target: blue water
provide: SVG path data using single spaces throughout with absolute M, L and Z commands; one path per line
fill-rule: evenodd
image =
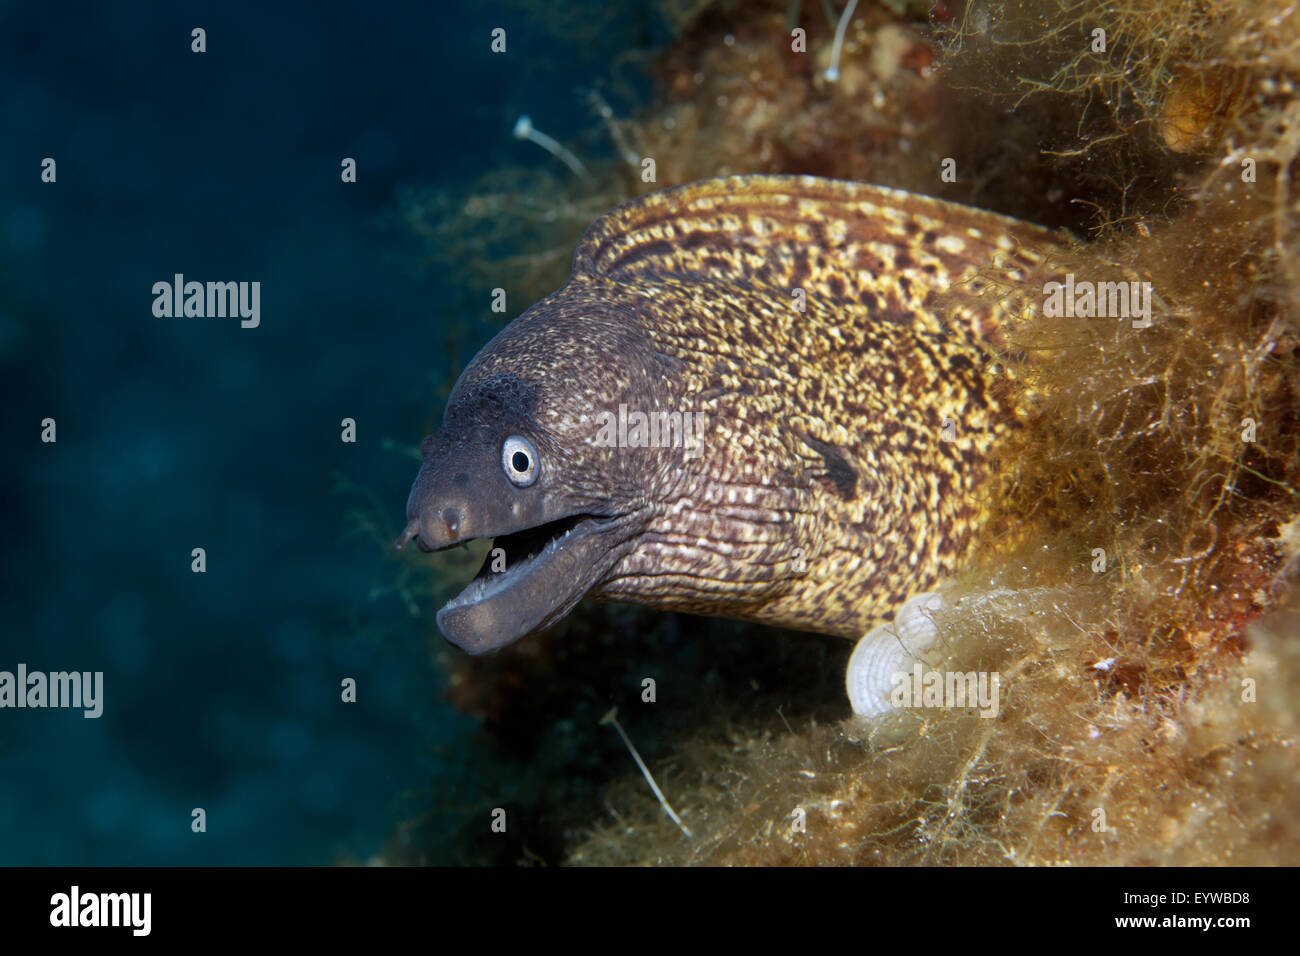
M 644 40 L 647 15 L 637 7 L 598 37 L 574 42 L 544 24 L 546 3 L 521 8 L 474 2 L 267 5 L 226 1 L 213 3 L 0 5 L 0 389 L 4 425 L 0 477 L 0 669 L 103 671 L 103 716 L 88 720 L 75 710 L 0 709 L 0 864 L 324 863 L 371 858 L 402 820 L 432 814 L 431 861 L 440 861 L 438 828 L 455 829 L 449 795 L 479 772 L 474 723 L 441 701 L 444 678 L 431 659 L 431 608 L 414 619 L 390 589 L 395 569 L 375 535 L 349 533 L 359 510 L 395 536 L 415 464 L 405 455 L 440 412 L 435 387 L 452 372 L 440 328 L 457 297 L 395 217 L 395 190 L 406 184 L 457 190 L 501 162 L 547 162 L 509 134 L 520 111 L 563 140 L 591 123 L 574 89 L 605 73 L 616 53 Z M 245 330 L 235 318 L 156 318 L 152 285 L 179 272 L 191 280 L 261 282 L 261 325 Z M 508 56 L 490 54 L 489 32 L 508 27 Z M 341 158 L 357 158 L 358 183 L 340 183 Z M 190 52 L 192 27 L 207 29 L 207 53 Z M 358 441 L 340 441 L 341 419 L 356 419 Z M 57 183 L 40 181 L 44 157 L 57 160 Z M 206 549 L 206 573 L 191 571 L 192 548 Z M 57 443 L 40 441 L 44 418 L 56 420 Z M 356 679 L 357 702 L 340 700 L 343 679 Z M 191 830 L 194 809 L 206 811 L 206 833 Z

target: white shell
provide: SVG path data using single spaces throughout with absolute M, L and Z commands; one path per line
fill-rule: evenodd
M 938 630 L 930 615 L 943 604 L 938 594 L 928 592 L 913 597 L 900 608 L 894 622 L 874 628 L 860 640 L 850 658 L 846 674 L 846 688 L 854 713 L 862 717 L 875 717 L 893 710 L 891 697 L 897 674 L 911 674 L 917 661 L 937 640 Z

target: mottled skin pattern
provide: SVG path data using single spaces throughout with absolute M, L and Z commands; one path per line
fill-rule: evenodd
M 458 540 L 436 521 L 453 434 L 526 428 L 542 459 L 552 513 L 618 516 L 621 522 L 600 551 L 602 568 L 582 585 L 586 596 L 856 637 L 956 569 L 983 520 L 983 486 L 1000 439 L 1016 426 L 1021 412 L 1008 405 L 1004 367 L 994 360 L 999 325 L 1038 306 L 1047 258 L 1061 241 L 1049 231 L 992 214 L 879 187 L 802 177 L 755 176 L 710 180 L 652 194 L 617 208 L 592 225 L 576 252 L 573 277 L 565 287 L 521 316 L 475 359 L 452 394 L 439 448 L 431 442 L 408 509 L 410 536 L 433 548 Z M 693 459 L 678 448 L 596 448 L 594 415 L 622 404 L 649 412 L 671 409 L 705 415 L 702 455 Z M 521 381 L 532 391 L 526 412 L 513 405 L 516 424 L 496 426 L 481 412 L 486 396 Z M 485 520 L 459 538 L 507 532 Z

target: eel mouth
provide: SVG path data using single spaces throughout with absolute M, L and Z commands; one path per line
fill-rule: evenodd
M 483 564 L 473 580 L 437 613 L 437 624 L 447 640 L 472 655 L 496 650 L 558 621 L 583 597 L 604 570 L 616 519 L 589 514 L 577 514 L 494 538 Z

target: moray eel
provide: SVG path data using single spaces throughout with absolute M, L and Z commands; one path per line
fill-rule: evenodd
M 740 176 L 697 182 L 628 201 L 597 220 L 582 237 L 568 284 L 521 314 L 479 352 L 454 386 L 438 433 L 425 439 L 398 546 L 413 540 L 426 552 L 491 537 L 496 547 L 473 582 L 436 615 L 448 640 L 471 654 L 492 651 L 557 622 L 583 598 L 626 602 L 856 638 L 956 568 L 989 512 L 981 494 L 997 457 L 998 443 L 1026 417 L 1009 399 L 1008 364 L 998 361 L 1003 321 L 1037 307 L 1045 264 L 1063 240 L 1046 229 L 967 207 L 875 186 L 806 177 Z

